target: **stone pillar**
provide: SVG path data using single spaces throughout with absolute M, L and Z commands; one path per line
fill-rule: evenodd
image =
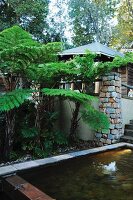
M 100 103 L 99 105 L 100 111 L 104 112 L 109 118 L 110 122 L 110 126 L 108 131 L 106 130 L 102 130 L 102 132 L 97 132 L 95 136 L 96 136 L 96 140 L 100 141 L 99 142 L 99 145 L 103 145 L 112 144 L 118 142 L 120 138 L 123 134 L 122 116 L 121 109 L 121 81 L 120 74 L 115 72 L 112 72 L 102 77 L 102 86 L 100 90 Z

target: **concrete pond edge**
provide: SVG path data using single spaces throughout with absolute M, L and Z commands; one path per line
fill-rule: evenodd
M 120 143 L 118 143 L 105 146 L 94 148 L 86 150 L 83 150 L 66 154 L 55 156 L 47 158 L 34 160 L 30 161 L 23 162 L 21 163 L 13 164 L 6 166 L 0 167 L 0 177 L 11 175 L 21 171 L 24 170 L 40 167 L 50 164 L 53 164 L 62 161 L 78 157 L 88 155 L 90 155 L 103 152 L 112 150 L 120 148 L 129 148 L 133 149 L 133 144 L 122 142 Z

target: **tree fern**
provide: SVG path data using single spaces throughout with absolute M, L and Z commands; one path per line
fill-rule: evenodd
M 49 96 L 60 97 L 64 99 L 68 99 L 75 102 L 78 102 L 83 105 L 84 109 L 80 111 L 81 113 L 82 118 L 85 123 L 89 124 L 92 128 L 96 130 L 99 129 L 108 129 L 109 127 L 109 121 L 107 116 L 103 113 L 102 113 L 94 108 L 92 104 L 93 101 L 96 100 L 98 100 L 94 97 L 86 94 L 74 92 L 75 91 L 60 89 L 55 89 L 43 88 L 42 91 L 44 95 Z
M 19 90 L 15 90 L 11 92 L 9 92 L 5 94 L 0 96 L 0 111 L 8 111 L 12 109 L 17 108 L 30 96 L 31 96 L 31 92 L 33 91 L 26 89 L 17 89 Z
M 109 121 L 107 116 L 103 113 L 102 113 L 94 108 L 92 104 L 92 101 L 97 100 L 95 97 L 85 94 L 81 93 L 78 93 L 70 90 L 58 89 L 53 89 L 46 88 L 42 89 L 43 94 L 47 96 L 52 96 L 56 97 L 56 96 L 60 97 L 64 99 L 68 99 L 72 101 L 80 103 L 82 106 L 83 104 L 83 109 L 78 111 L 78 112 L 80 111 L 81 112 L 81 116 L 84 122 L 88 124 L 94 129 L 96 130 L 101 129 L 108 129 L 109 127 Z M 74 126 L 74 128 L 76 123 L 77 125 L 78 121 L 78 114 L 74 122 L 75 123 Z M 72 133 L 72 137 L 74 136 L 76 129 L 73 129 L 71 135 Z M 76 103 L 75 106 L 77 105 Z M 79 110 L 79 107 L 78 108 Z
M 19 72 L 19 74 L 23 68 L 23 72 L 24 74 L 24 70 L 32 64 L 39 63 L 46 63 L 57 60 L 57 54 L 60 50 L 60 43 L 49 43 L 45 45 L 42 44 L 32 39 L 31 35 L 19 27 L 18 26 L 14 26 L 1 32 L 0 35 L 0 58 L 1 62 L 0 67 L 3 71 L 6 67 L 7 66 L 11 69 L 10 72 L 15 72 L 13 73 Z

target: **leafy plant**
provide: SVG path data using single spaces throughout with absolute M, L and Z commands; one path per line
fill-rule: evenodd
M 20 137 L 18 141 L 20 141 L 21 149 L 22 147 L 23 152 L 32 154 L 35 157 L 40 157 L 40 158 L 50 154 L 51 153 L 55 151 L 56 151 L 56 149 L 62 146 L 67 145 L 67 137 L 61 132 L 54 130 L 54 126 L 55 122 L 58 118 L 58 113 L 56 112 L 44 112 L 43 119 L 43 125 L 41 131 L 36 128 L 37 127 L 32 127 L 34 124 L 30 122 L 30 118 L 27 118 L 29 114 L 29 112 L 27 109 L 26 114 L 26 115 L 24 119 L 20 128 L 21 128 L 21 132 L 19 128 L 19 133 L 21 133 Z
M 82 115 L 82 119 L 94 129 L 96 130 L 99 129 L 108 129 L 109 127 L 109 121 L 107 117 L 104 113 L 102 113 L 95 109 L 92 105 L 92 101 L 96 101 L 96 98 L 92 96 L 82 93 L 78 93 L 74 91 L 61 89 L 53 89 L 45 88 L 41 91 L 45 94 L 43 95 L 58 97 L 64 99 L 68 99 L 75 102 L 75 109 L 73 112 L 73 116 L 71 120 L 70 135 L 69 135 L 71 143 L 72 142 L 76 140 L 76 128 L 77 130 L 79 119 L 80 121 L 79 112 L 81 111 Z M 80 110 L 80 106 L 83 105 L 84 109 L 84 112 L 83 110 Z
M 35 155 L 45 154 L 48 148 L 50 150 L 60 145 L 66 144 L 60 132 L 54 130 L 54 126 L 57 116 L 54 112 L 54 98 L 57 97 L 63 100 L 68 99 L 75 103 L 75 107 L 72 111 L 72 115 L 70 131 L 70 138 L 75 139 L 77 129 L 80 118 L 79 114 L 81 105 L 85 107 L 84 113 L 82 116 L 86 122 L 92 124 L 92 127 L 107 128 L 108 123 L 104 124 L 107 120 L 103 114 L 99 114 L 92 105 L 92 101 L 96 99 L 89 95 L 83 93 L 80 89 L 79 93 L 69 90 L 58 89 L 61 80 L 76 82 L 79 78 L 83 82 L 89 83 L 88 85 L 98 77 L 113 69 L 115 67 L 119 67 L 130 62 L 133 63 L 133 58 L 131 54 L 126 56 L 123 58 L 116 57 L 113 62 L 99 63 L 96 67 L 94 60 L 96 55 L 89 53 L 81 58 L 77 57 L 72 60 L 65 63 L 57 61 L 57 52 L 59 52 L 60 44 L 54 43 L 44 45 L 33 40 L 31 36 L 19 27 L 15 26 L 0 33 L 0 60 L 1 58 L 0 69 L 1 75 L 5 88 L 5 94 L 0 99 L 0 111 L 5 112 L 6 120 L 6 127 L 4 139 L 4 152 L 3 154 L 7 160 L 13 148 L 14 142 L 15 130 L 17 130 L 15 124 L 17 108 L 23 104 L 25 100 L 29 99 L 28 103 L 32 101 L 34 109 L 32 108 L 33 116 L 27 114 L 21 119 L 22 125 L 20 129 L 22 132 L 23 149 L 30 151 Z M 33 90 L 29 90 L 31 86 Z M 99 121 L 96 125 L 95 121 Z M 26 86 L 25 82 L 28 83 Z
M 10 154 L 10 160 L 17 160 L 19 157 L 20 156 L 18 152 L 12 151 Z
M 56 131 L 52 131 L 54 132 L 49 132 L 45 133 L 45 139 L 44 141 L 45 151 L 48 155 L 49 154 L 53 151 L 55 151 L 60 147 L 68 145 L 68 139 L 66 135 L 62 132 Z
M 24 139 L 27 139 L 27 137 L 30 141 L 30 138 L 35 138 L 37 135 L 37 130 L 34 128 L 26 128 L 26 126 L 24 130 L 23 128 L 21 132 Z
M 26 82 L 27 76 L 29 79 L 28 74 L 28 68 L 32 65 L 39 63 L 46 62 L 55 61 L 57 57 L 56 54 L 58 50 L 59 52 L 60 45 L 56 44 L 51 44 L 43 45 L 33 40 L 31 35 L 19 27 L 15 26 L 1 32 L 0 35 L 0 72 L 4 85 L 6 93 L 0 98 L 0 110 L 5 112 L 7 125 L 6 123 L 4 153 L 5 159 L 9 160 L 9 155 L 13 147 L 14 138 L 15 130 L 14 131 L 15 123 L 15 118 L 16 110 L 13 108 L 19 107 L 29 95 L 29 92 L 25 90 L 22 91 L 24 79 Z
M 31 92 L 33 91 L 26 89 L 18 89 L 13 91 L 6 93 L 8 94 L 0 95 L 0 111 L 8 111 L 12 109 L 17 108 L 30 96 L 31 96 Z
M 22 133 L 22 138 L 23 142 L 22 144 L 22 148 L 24 152 L 32 154 L 35 157 L 40 157 L 40 158 L 50 154 L 55 151 L 60 147 L 68 144 L 68 141 L 66 135 L 61 132 L 57 131 L 49 132 L 42 132 L 40 136 L 35 128 L 26 128 L 22 130 L 21 135 Z M 41 138 L 41 142 L 38 142 L 38 135 Z
M 108 130 L 110 122 L 109 124 L 109 120 L 104 113 L 100 112 L 92 107 L 92 108 L 89 107 L 88 109 L 84 110 L 81 111 L 82 116 L 83 120 L 84 121 L 90 125 L 94 130 L 101 130 L 106 129 Z
M 61 97 L 65 99 L 69 99 L 75 102 L 76 101 L 80 103 L 87 102 L 91 102 L 96 99 L 95 98 L 95 97 L 82 93 L 79 93 L 71 90 L 61 89 L 54 89 L 44 88 L 43 90 L 42 88 L 42 93 L 43 91 L 44 95 L 50 96 L 54 96 L 57 97 L 55 96 Z

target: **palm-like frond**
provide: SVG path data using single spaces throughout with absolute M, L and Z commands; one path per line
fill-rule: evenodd
M 57 82 L 60 82 L 61 79 L 69 81 L 74 80 L 77 76 L 78 70 L 75 70 L 73 67 L 66 63 L 62 62 L 51 62 L 49 63 L 36 65 L 32 65 L 27 69 L 28 71 L 29 78 L 32 78 L 34 81 L 46 83 L 47 84 L 48 82 L 50 87 L 50 84 L 53 84 Z
M 50 62 L 52 59 L 52 61 L 56 59 L 56 55 L 52 53 L 52 52 L 48 54 L 48 47 L 45 45 L 41 47 L 29 46 L 24 46 L 20 45 L 22 46 L 11 48 L 13 49 L 6 49 L 0 52 L 0 60 L 3 62 L 0 64 L 4 63 L 3 66 L 6 66 L 10 61 L 10 65 L 9 65 L 12 70 L 16 72 L 16 67 L 17 65 L 17 70 L 24 70 L 25 69 L 33 63 L 44 62 Z M 2 64 L 1 67 L 2 69 Z
M 94 101 L 92 100 L 96 100 L 96 98 L 92 96 L 85 94 L 76 92 L 71 90 L 59 89 L 53 89 L 46 88 L 42 89 L 43 94 L 47 96 L 60 97 L 64 98 L 65 99 L 70 99 L 72 101 L 82 103 L 89 102 L 87 103 Z
M 110 72 L 112 69 L 121 67 L 126 66 L 130 63 L 132 63 L 133 65 L 133 53 L 128 53 L 123 57 L 118 57 L 120 56 L 115 57 L 113 61 L 111 62 L 105 62 L 103 63 L 99 62 L 95 68 L 93 70 L 93 76 L 95 77 L 99 75 L 100 77 L 100 75 L 104 75 L 106 73 Z
M 3 70 L 8 66 L 12 72 L 21 72 L 22 68 L 23 70 L 25 69 L 32 64 L 39 63 L 45 63 L 52 62 L 56 60 L 57 60 L 57 54 L 60 50 L 60 43 L 49 43 L 45 45 L 42 44 L 32 39 L 31 35 L 18 26 L 13 27 L 5 30 L 0 33 L 0 58 L 1 62 L 0 67 Z
M 81 110 L 81 115 L 84 122 L 90 125 L 93 129 L 97 130 L 98 129 L 108 129 L 109 127 L 109 121 L 107 116 L 103 113 L 102 113 L 94 108 L 92 104 L 93 101 L 98 99 L 94 97 L 86 94 L 80 93 L 78 93 L 74 91 L 62 89 L 53 89 L 46 88 L 42 89 L 43 94 L 47 96 L 60 97 L 65 98 L 63 99 L 68 99 L 72 101 L 81 103 L 85 109 Z
M 13 47 L 18 47 L 22 45 L 27 46 L 40 46 L 40 44 L 34 40 L 33 40 L 31 35 L 18 26 L 13 26 L 13 27 L 6 29 L 1 32 L 0 33 L 0 51 L 2 51 L 6 49 L 11 49 Z
M 92 106 L 90 106 L 86 105 L 86 109 L 81 111 L 81 115 L 84 122 L 90 125 L 91 128 L 95 130 L 109 129 L 109 120 L 106 114 L 103 113 L 97 110 Z
M 15 108 L 19 107 L 29 96 L 31 96 L 32 91 L 27 89 L 17 89 L 19 90 L 14 90 L 11 92 L 9 92 L 5 94 L 0 96 L 0 111 L 8 111 Z

